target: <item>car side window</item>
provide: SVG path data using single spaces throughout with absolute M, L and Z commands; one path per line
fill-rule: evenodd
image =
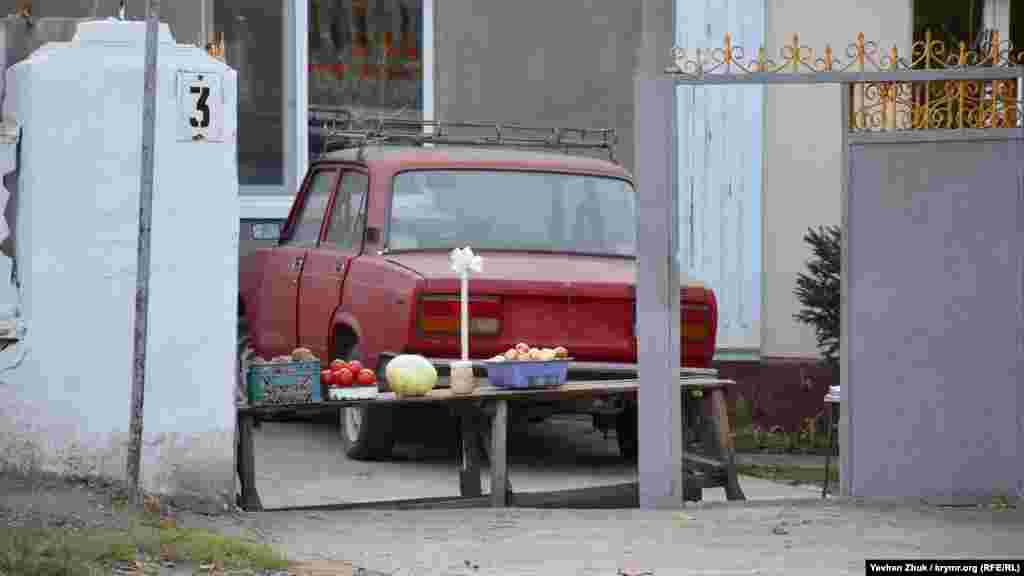
M 326 241 L 339 248 L 348 249 L 358 247 L 364 227 L 366 208 L 366 198 L 368 191 L 368 176 L 362 173 L 352 171 L 343 173 L 327 232 Z
M 318 242 L 321 226 L 330 197 L 335 185 L 338 174 L 337 170 L 328 169 L 315 171 L 310 177 L 307 192 L 286 240 L 282 244 L 292 246 L 315 246 Z

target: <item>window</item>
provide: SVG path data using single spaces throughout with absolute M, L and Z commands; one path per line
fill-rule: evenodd
M 989 34 L 993 31 L 999 31 L 1001 44 L 1010 40 L 1015 49 L 1020 50 L 1024 41 L 1024 0 L 914 0 L 914 42 L 924 41 L 927 32 L 931 31 L 932 39 L 945 41 L 947 51 L 956 50 L 960 41 L 964 41 L 969 49 L 976 49 L 990 40 Z
M 924 41 L 926 32 L 930 30 L 933 40 L 945 41 L 947 50 L 955 49 L 961 40 L 972 48 L 981 37 L 983 18 L 984 0 L 914 0 L 914 42 Z
M 422 110 L 422 67 L 420 54 L 423 48 L 420 33 L 423 23 L 423 0 L 309 0 L 309 90 L 310 116 L 314 121 L 310 129 L 310 152 L 317 155 L 321 149 L 322 136 L 317 118 L 320 114 L 335 115 L 341 108 L 360 115 L 400 114 L 410 118 L 419 118 Z
M 1018 50 L 1024 50 L 1024 0 L 1012 0 L 1010 7 L 1010 36 L 1013 46 Z
M 214 27 L 217 35 L 224 34 L 225 56 L 228 65 L 238 71 L 238 168 L 240 185 L 277 187 L 284 184 L 283 165 L 284 160 L 282 110 L 283 68 L 283 49 L 282 11 L 280 2 L 274 3 L 254 2 L 250 0 L 214 0 Z
M 628 182 L 613 178 L 524 171 L 408 171 L 395 176 L 387 245 L 393 249 L 446 249 L 467 244 L 483 250 L 532 250 L 550 252 L 584 253 L 635 256 L 636 231 L 634 190 Z
M 319 234 L 327 206 L 337 178 L 337 170 L 321 170 L 311 174 L 303 202 L 297 213 L 286 244 L 294 246 L 315 246 L 319 239 Z
M 345 249 L 359 247 L 365 219 L 366 199 L 368 188 L 368 179 L 366 175 L 358 172 L 347 172 L 342 175 L 341 184 L 335 202 L 331 219 L 327 233 L 326 240 L 337 247 Z

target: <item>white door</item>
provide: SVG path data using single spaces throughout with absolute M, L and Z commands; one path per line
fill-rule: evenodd
M 759 86 L 708 86 L 704 87 L 680 87 L 678 91 L 679 125 L 679 151 L 680 261 L 683 272 L 706 283 L 715 291 L 719 305 L 718 349 L 758 349 L 760 345 L 761 264 L 761 206 L 764 90 Z M 697 48 L 708 49 L 721 48 L 726 31 L 731 33 L 733 46 L 743 46 L 747 59 L 764 43 L 764 3 L 745 0 L 677 0 L 676 44 L 693 56 Z

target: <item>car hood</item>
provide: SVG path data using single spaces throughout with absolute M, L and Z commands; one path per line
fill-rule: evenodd
M 623 258 L 580 255 L 482 251 L 478 253 L 483 259 L 482 273 L 472 273 L 473 280 L 500 281 L 515 281 L 533 283 L 551 283 L 635 285 L 636 260 Z M 389 261 L 416 272 L 429 282 L 455 280 L 458 276 L 451 270 L 447 251 L 393 253 L 386 255 Z M 705 287 L 701 283 L 681 273 L 680 287 Z

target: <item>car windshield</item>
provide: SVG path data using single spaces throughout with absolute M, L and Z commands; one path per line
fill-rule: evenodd
M 388 235 L 388 248 L 394 250 L 447 249 L 469 245 L 476 250 L 518 250 L 634 256 L 636 251 L 635 197 L 633 188 L 627 181 L 611 177 L 518 171 L 419 170 L 400 173 L 395 177 Z

